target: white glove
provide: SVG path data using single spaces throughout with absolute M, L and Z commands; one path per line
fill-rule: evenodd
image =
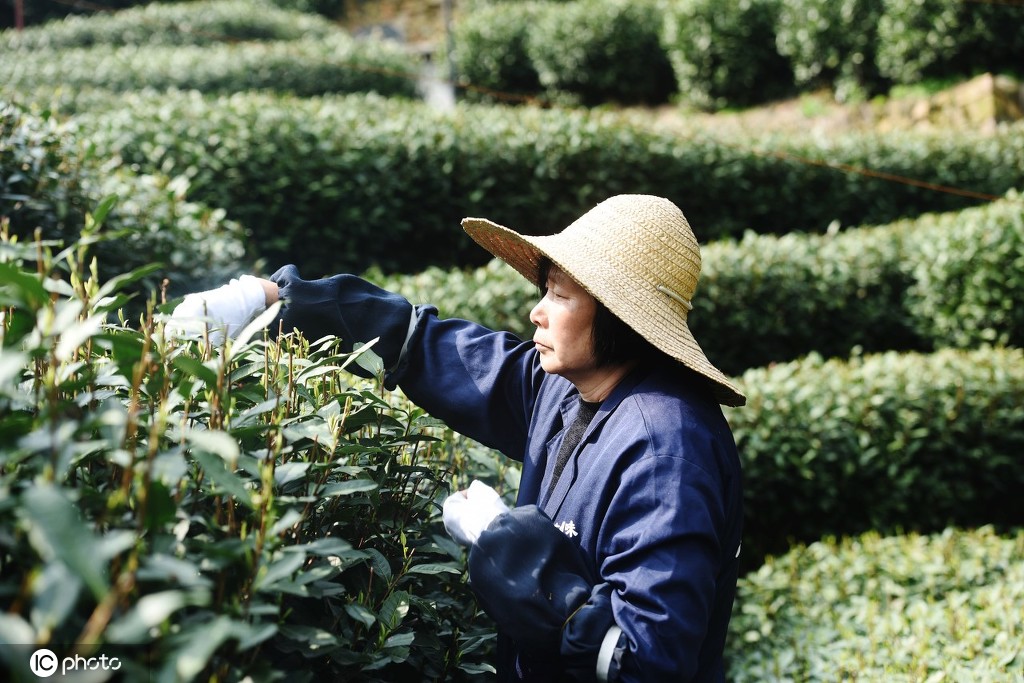
M 249 275 L 244 275 L 216 289 L 190 294 L 175 308 L 167 325 L 168 333 L 177 336 L 199 336 L 208 325 L 211 345 L 218 346 L 224 341 L 224 335 L 233 338 L 252 320 L 266 309 L 266 294 L 259 279 Z
M 498 515 L 508 512 L 509 509 L 494 489 L 480 481 L 474 480 L 467 490 L 454 492 L 443 503 L 443 519 L 445 528 L 455 541 L 466 547 L 476 542 L 480 535 Z

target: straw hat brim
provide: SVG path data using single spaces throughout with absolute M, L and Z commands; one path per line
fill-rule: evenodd
M 689 329 L 687 321 L 687 310 L 657 289 L 657 283 L 630 276 L 631 269 L 616 268 L 614 262 L 592 244 L 563 233 L 544 236 L 530 236 L 521 234 L 484 218 L 463 218 L 462 226 L 474 241 L 495 256 L 503 260 L 530 281 L 540 286 L 538 281 L 541 258 L 546 257 L 622 320 L 655 346 L 687 367 L 710 380 L 715 398 L 721 405 L 742 406 L 746 399 L 729 378 L 710 362 Z

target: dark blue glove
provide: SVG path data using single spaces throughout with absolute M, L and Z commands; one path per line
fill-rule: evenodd
M 472 547 L 469 556 L 469 569 L 471 584 L 481 606 L 494 619 L 502 633 L 514 640 L 521 655 L 533 669 L 562 670 L 566 676 L 585 681 L 596 680 L 598 654 L 608 633 L 615 626 L 611 604 L 612 586 L 597 581 L 579 548 L 563 534 L 536 505 L 517 508 L 496 518 Z
M 371 350 L 382 359 L 384 370 L 394 373 L 399 367 L 414 331 L 419 312 L 403 297 L 380 288 L 356 276 L 344 274 L 318 280 L 302 280 L 294 265 L 287 265 L 275 272 L 270 279 L 280 287 L 280 296 L 285 302 L 282 312 L 271 328 L 275 333 L 279 324 L 285 334 L 297 328 L 308 341 L 315 341 L 330 334 L 342 339 L 341 347 L 344 352 L 352 352 L 354 343 L 364 343 L 380 338 Z M 353 364 L 348 367 L 354 373 L 364 377 L 371 377 L 372 373 L 360 369 Z M 390 389 L 394 388 L 385 377 L 385 383 Z

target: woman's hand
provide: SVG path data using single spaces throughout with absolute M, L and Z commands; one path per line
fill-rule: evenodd
M 252 320 L 268 306 L 278 300 L 278 286 L 269 280 L 244 275 L 216 289 L 190 294 L 175 308 L 167 325 L 168 333 L 177 336 L 198 336 L 208 329 L 210 342 L 218 347 L 226 337 L 233 338 Z
M 498 515 L 508 512 L 508 508 L 494 489 L 475 479 L 468 489 L 451 494 L 443 503 L 443 519 L 446 530 L 460 545 L 471 546 Z

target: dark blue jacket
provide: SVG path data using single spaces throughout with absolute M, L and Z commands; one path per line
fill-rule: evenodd
M 619 681 L 724 681 L 723 647 L 736 587 L 742 516 L 741 467 L 728 423 L 700 377 L 675 363 L 644 364 L 627 376 L 601 405 L 549 498 L 545 495 L 562 438 L 578 404 L 578 391 L 568 380 L 543 372 L 533 344 L 462 320 L 439 319 L 433 306 L 412 307 L 406 300 L 349 275 L 304 282 L 292 266 L 274 274 L 286 303 L 282 319 L 285 332 L 295 327 L 314 339 L 324 334 L 337 334 L 352 343 L 382 337 L 375 348 L 389 370 L 385 383 L 399 386 L 411 400 L 461 433 L 523 463 L 517 507 L 524 512 L 488 529 L 470 555 L 470 580 L 475 582 L 473 565 L 498 562 L 512 585 L 518 572 L 524 580 L 536 572 L 536 563 L 517 567 L 517 557 L 502 557 L 500 533 L 536 527 L 536 515 L 546 516 L 579 551 L 583 575 L 608 597 L 614 622 L 623 632 Z M 560 680 L 563 676 L 556 661 L 533 658 L 505 636 L 500 644 L 499 679 Z M 555 541 L 537 547 L 564 548 Z M 514 598 L 503 609 L 517 610 Z M 484 545 L 495 549 L 485 559 Z

